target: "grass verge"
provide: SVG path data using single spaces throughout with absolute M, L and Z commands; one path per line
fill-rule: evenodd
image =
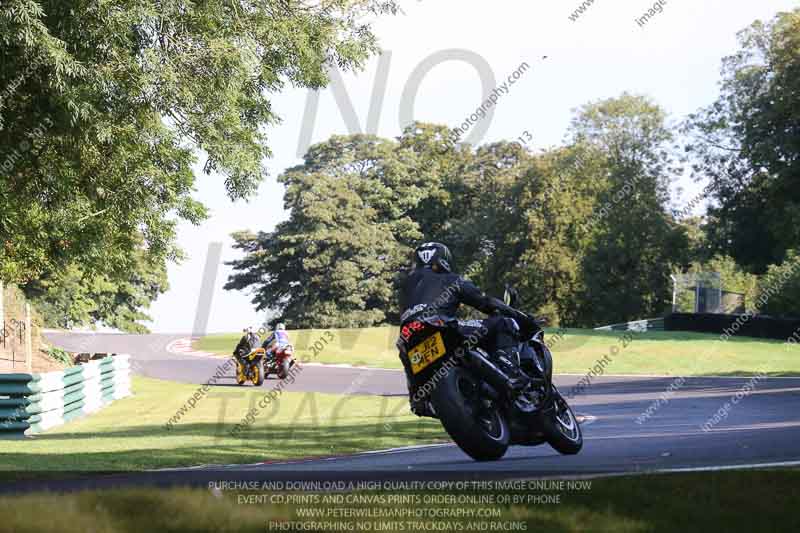
M 556 373 L 585 373 L 608 355 L 611 360 L 604 370 L 606 374 L 646 374 L 686 376 L 717 375 L 749 375 L 764 373 L 774 376 L 800 376 L 800 345 L 790 345 L 781 341 L 740 337 L 722 341 L 718 335 L 683 332 L 660 332 L 632 333 L 631 341 L 623 344 L 620 339 L 624 333 L 576 329 L 563 329 L 560 336 L 552 336 Z M 290 331 L 290 335 L 300 358 L 324 363 L 401 369 L 394 342 L 397 338 L 397 328 L 382 327 L 358 329 L 305 330 Z M 239 334 L 209 335 L 197 341 L 196 349 L 228 355 L 238 341 Z M 333 341 L 324 342 L 326 330 L 333 334 Z M 311 349 L 315 344 L 322 349 Z
M 382 518 L 398 505 L 386 501 L 367 504 L 317 504 L 305 505 L 265 504 L 260 501 L 245 502 L 234 492 L 213 493 L 206 489 L 122 489 L 63 494 L 37 494 L 0 498 L 1 531 L 69 533 L 91 531 L 122 532 L 156 531 L 171 532 L 229 531 L 260 532 L 273 530 L 294 531 L 493 531 L 491 523 L 508 524 L 495 530 L 566 532 L 614 532 L 618 533 L 740 531 L 800 531 L 800 515 L 795 511 L 800 498 L 800 471 L 783 471 L 734 471 L 698 474 L 649 475 L 588 480 L 591 485 L 583 490 L 561 491 L 558 503 L 496 504 L 476 504 L 468 506 L 476 511 L 480 509 L 490 518 L 432 518 L 403 520 L 400 528 L 386 529 L 388 525 L 399 521 Z M 311 519 L 300 515 L 310 509 L 370 509 L 379 517 Z M 424 502 L 443 493 L 417 494 L 418 501 L 405 507 L 443 516 L 466 507 L 462 504 Z M 389 496 L 386 492 L 348 493 L 352 496 Z M 56 507 L 59 512 L 41 512 Z M 410 495 L 401 491 L 393 494 Z
M 270 390 L 264 388 L 216 386 L 168 430 L 164 426 L 197 390 L 198 386 L 138 377 L 133 381 L 135 396 L 117 401 L 93 415 L 26 439 L 3 441 L 0 457 L 0 476 L 7 478 L 30 477 L 31 472 L 49 473 L 55 471 L 125 471 L 206 464 L 231 464 L 340 454 L 400 446 L 444 441 L 446 436 L 438 423 L 430 419 L 421 419 L 409 413 L 407 397 L 346 396 L 314 393 L 283 393 L 260 412 L 249 429 L 236 438 L 229 433 Z

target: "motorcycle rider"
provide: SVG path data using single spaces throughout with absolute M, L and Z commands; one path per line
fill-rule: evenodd
M 274 358 L 275 352 L 291 344 L 289 337 L 284 324 L 282 323 L 278 323 L 274 331 L 265 340 L 262 345 L 266 352 L 267 359 L 271 360 Z
M 257 334 L 254 333 L 252 327 L 247 327 L 242 330 L 244 334 L 234 350 L 233 354 L 237 359 L 241 359 L 257 348 L 260 340 Z
M 513 362 L 516 358 L 513 353 L 517 349 L 520 327 L 533 334 L 540 329 L 534 318 L 507 305 L 500 300 L 487 296 L 470 281 L 451 271 L 452 255 L 447 245 L 436 242 L 426 242 L 414 249 L 412 269 L 400 283 L 401 325 L 419 316 L 440 316 L 455 321 L 458 308 L 462 303 L 489 315 L 485 320 L 458 321 L 458 329 L 465 338 L 480 332 L 477 345 L 493 358 L 505 357 Z M 407 362 L 403 362 L 408 379 L 411 410 L 419 416 L 430 415 L 430 408 L 425 400 L 415 400 L 411 386 L 411 372 Z M 524 378 L 513 378 L 513 386 L 522 388 L 526 382 Z

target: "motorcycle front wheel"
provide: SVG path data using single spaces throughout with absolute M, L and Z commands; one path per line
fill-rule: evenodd
M 263 385 L 264 379 L 264 375 L 261 370 L 261 364 L 254 364 L 252 370 L 252 381 L 254 385 L 259 386 Z
M 582 449 L 583 441 L 581 428 L 571 408 L 555 387 L 553 386 L 552 398 L 553 404 L 551 408 L 542 412 L 542 430 L 548 443 L 557 451 L 562 454 L 569 455 L 576 454 Z
M 246 380 L 245 371 L 243 365 L 238 361 L 236 361 L 236 380 L 238 385 L 243 385 Z
M 510 431 L 506 417 L 492 405 L 486 405 L 479 393 L 479 381 L 462 367 L 455 366 L 438 383 L 431 396 L 431 402 L 435 412 L 446 431 L 460 448 L 468 455 L 477 461 L 488 461 L 500 459 L 506 452 L 510 443 Z

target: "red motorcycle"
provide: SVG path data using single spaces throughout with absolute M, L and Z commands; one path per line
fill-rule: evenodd
M 264 361 L 264 375 L 266 379 L 272 373 L 276 374 L 279 379 L 285 379 L 289 374 L 291 367 L 295 365 L 295 361 L 293 357 L 293 346 L 290 344 L 282 347 L 277 347 L 269 352 L 268 356 Z

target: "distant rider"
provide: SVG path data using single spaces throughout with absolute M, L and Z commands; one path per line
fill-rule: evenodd
M 262 344 L 262 347 L 266 350 L 267 356 L 270 359 L 274 358 L 275 353 L 280 350 L 291 344 L 288 333 L 283 323 L 278 323 L 275 329 Z
M 248 327 L 243 329 L 244 334 L 234 350 L 233 354 L 237 359 L 241 360 L 255 349 L 257 348 L 260 340 L 257 334 L 254 333 L 252 327 Z
M 400 283 L 401 323 L 404 324 L 419 316 L 438 316 L 455 321 L 458 308 L 462 303 L 489 315 L 485 320 L 458 321 L 458 329 L 465 338 L 477 332 L 483 331 L 477 344 L 491 356 L 511 355 L 510 360 L 517 359 L 510 353 L 516 350 L 520 328 L 534 332 L 540 329 L 533 317 L 510 307 L 500 300 L 487 296 L 470 281 L 451 271 L 452 256 L 448 247 L 438 242 L 429 242 L 418 246 L 414 252 L 414 267 Z M 414 401 L 413 392 L 409 391 L 412 412 L 421 416 L 430 412 L 426 401 Z M 410 385 L 410 370 L 403 361 Z

